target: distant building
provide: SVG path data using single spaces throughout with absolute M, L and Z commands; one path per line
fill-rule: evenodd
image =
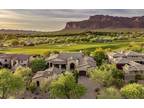
M 34 42 L 32 40 L 28 40 L 24 42 L 24 46 L 34 46 Z

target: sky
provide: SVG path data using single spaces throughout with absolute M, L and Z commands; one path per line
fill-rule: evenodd
M 77 9 L 79 10 L 73 9 L 74 10 L 66 9 L 46 9 L 48 10 L 41 9 L 35 10 L 37 9 L 31 10 L 28 9 L 24 10 L 16 9 L 14 10 L 0 10 L 0 29 L 10 29 L 27 30 L 46 31 L 57 31 L 63 29 L 65 26 L 66 22 L 73 21 L 78 21 L 85 20 L 89 18 L 89 16 L 96 15 L 103 15 L 122 16 L 130 17 L 137 16 L 144 16 L 144 8 L 143 10 L 141 9 L 137 10 L 133 9 L 126 10 L 128 9 L 81 9 L 83 10 Z

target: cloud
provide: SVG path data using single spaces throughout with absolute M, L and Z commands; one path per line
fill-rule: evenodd
M 144 14 L 144 10 L 140 9 L 102 9 L 54 9 L 50 10 L 44 9 L 46 10 L 36 9 L 32 10 L 26 9 L 17 9 L 13 10 L 0 10 L 0 28 L 17 29 L 27 29 L 36 30 L 49 31 L 53 31 L 63 29 L 63 26 L 64 28 L 66 22 L 71 21 L 78 21 L 88 19 L 89 16 L 96 15 L 104 15 L 121 16 L 125 16 L 129 17 L 136 16 L 143 16 Z

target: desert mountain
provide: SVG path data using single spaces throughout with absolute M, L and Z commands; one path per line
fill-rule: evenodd
M 75 22 L 67 22 L 65 27 L 64 30 L 79 29 L 89 29 L 87 30 L 96 29 L 111 28 L 144 28 L 144 16 L 134 17 L 120 17 L 116 16 L 100 15 L 96 15 L 94 16 L 90 16 L 88 20 L 79 21 Z

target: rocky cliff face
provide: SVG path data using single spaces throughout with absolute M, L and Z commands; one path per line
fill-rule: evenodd
M 96 15 L 94 16 L 90 16 L 88 20 L 81 21 L 77 22 L 70 22 L 66 23 L 66 25 L 64 29 L 66 30 L 71 29 L 95 29 L 110 28 L 144 28 L 144 16 L 140 17 L 120 17 L 108 16 L 100 15 Z

